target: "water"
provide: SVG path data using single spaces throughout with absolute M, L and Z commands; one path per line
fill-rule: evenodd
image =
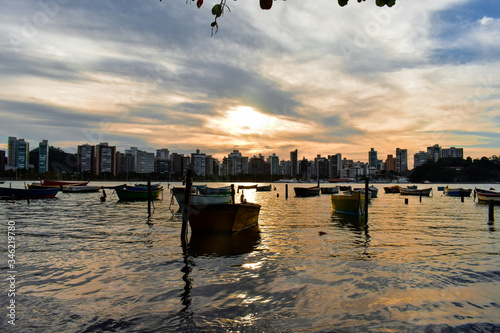
M 435 184 L 432 198 L 405 197 L 398 194 L 384 194 L 383 185 L 377 184 L 380 195 L 370 203 L 368 228 L 357 219 L 332 212 L 329 195 L 307 198 L 294 198 L 293 184 L 289 184 L 289 199 L 285 199 L 285 184 L 275 184 L 278 190 L 270 192 L 245 191 L 246 200 L 262 204 L 258 234 L 252 231 L 231 237 L 192 239 L 189 255 L 184 256 L 180 242 L 181 215 L 171 213 L 177 210 L 176 204 L 169 208 L 170 196 L 166 190 L 162 201 L 156 201 L 153 216 L 147 219 L 147 204 L 143 202 L 122 203 L 107 189 L 107 202 L 100 203 L 100 193 L 74 194 L 59 193 L 57 198 L 14 203 L 0 202 L 2 242 L 2 284 L 0 325 L 3 331 L 24 332 L 350 332 L 487 332 L 500 331 L 500 235 L 495 224 L 488 224 L 488 207 L 474 202 L 472 197 L 464 199 L 443 196 Z M 14 221 L 16 229 L 16 318 L 14 327 L 8 323 L 7 268 L 7 221 Z M 500 208 L 496 206 L 495 216 L 500 219 Z M 477 187 L 489 188 L 491 184 Z

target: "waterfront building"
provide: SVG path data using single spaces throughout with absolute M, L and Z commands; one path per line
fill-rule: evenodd
M 328 160 L 329 166 L 328 164 L 329 170 L 328 177 L 331 178 L 339 178 L 340 176 L 341 171 L 342 167 L 342 154 L 338 153 L 338 154 L 328 156 Z
M 7 164 L 10 168 L 15 169 L 17 166 L 17 148 L 16 150 L 17 142 L 17 137 L 9 137 L 8 140 L 8 149 Z
M 168 160 L 170 159 L 169 154 L 169 149 L 164 148 L 162 149 L 157 149 L 156 152 L 156 159 L 159 160 Z
M 257 174 L 264 174 L 266 170 L 264 158 L 262 155 L 257 156 L 259 157 L 255 156 L 249 159 L 248 173 L 256 175 Z
M 270 165 L 270 173 L 273 175 L 279 175 L 280 173 L 280 161 L 278 155 L 277 157 L 275 153 L 273 153 L 273 155 L 268 157 L 268 162 Z
M 318 154 L 314 162 L 314 168 L 313 175 L 314 173 L 314 178 L 317 178 L 319 174 L 319 179 L 325 179 L 329 178 L 329 159 Z
M 442 148 L 438 145 L 440 144 L 435 144 L 435 145 L 431 147 L 427 147 L 427 154 L 430 160 L 434 162 L 437 162 L 441 157 L 442 159 Z
M 19 169 L 27 169 L 29 164 L 29 143 L 27 142 L 23 139 L 18 139 L 16 143 L 16 158 L 17 156 L 16 167 Z
M 205 153 L 201 153 L 199 149 L 197 149 L 196 152 L 191 154 L 191 161 L 192 169 L 196 175 L 201 176 L 206 176 L 206 155 Z
M 396 160 L 392 154 L 388 155 L 387 154 L 387 158 L 385 164 L 385 169 L 386 171 L 390 171 L 395 172 L 396 170 Z
M 223 161 L 224 165 L 223 167 L 224 171 L 224 174 L 229 175 L 248 174 L 248 167 L 249 161 L 248 157 L 244 157 L 238 150 L 233 150 L 233 152 L 228 155 L 226 159 L 226 156 Z
M 296 178 L 299 172 L 298 157 L 298 151 L 297 149 L 294 151 L 290 152 L 290 164 L 291 169 L 290 170 L 290 174 L 291 178 Z
M 414 168 L 424 165 L 428 161 L 429 157 L 428 153 L 423 151 L 421 151 L 419 152 L 414 154 Z
M 99 175 L 103 173 L 110 173 L 114 175 L 116 174 L 115 158 L 116 156 L 116 146 L 109 146 L 107 142 L 103 142 L 105 143 L 101 143 L 95 147 L 95 158 L 94 163 L 95 161 L 94 170 L 96 175 Z
M 39 153 L 38 168 L 38 172 L 44 174 L 42 173 L 46 173 L 49 169 L 49 148 L 48 141 L 46 140 L 42 140 L 39 144 Z
M 300 179 L 304 180 L 310 178 L 309 166 L 309 162 L 304 156 L 303 158 L 299 163 L 299 168 Z M 292 163 L 292 171 L 293 169 L 293 161 Z
M 95 146 L 92 146 L 88 144 L 83 144 L 85 145 L 79 145 L 77 148 L 77 171 L 81 173 L 82 172 L 94 172 L 95 149 Z
M 155 171 L 161 173 L 169 172 L 171 170 L 170 165 L 170 154 L 168 149 L 164 148 L 165 149 L 157 149 L 156 152 L 156 158 Z
M 442 157 L 445 158 L 462 158 L 462 160 L 464 155 L 463 152 L 463 148 L 449 147 L 451 148 L 448 148 L 442 149 Z
M 377 170 L 378 168 L 378 162 L 377 151 L 374 150 L 374 148 L 371 148 L 370 152 L 369 150 L 369 161 L 368 165 L 369 169 L 373 169 Z
M 404 172 L 408 171 L 408 164 L 407 149 L 403 149 L 397 148 L 396 151 L 396 172 L 401 173 L 399 172 Z
M 287 177 L 290 175 L 291 165 L 290 161 L 286 160 L 281 160 L 280 163 L 280 175 Z
M 0 171 L 5 171 L 6 161 L 6 152 L 4 150 L 0 150 Z

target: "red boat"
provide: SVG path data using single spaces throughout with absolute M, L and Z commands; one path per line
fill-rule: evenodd
M 41 183 L 41 185 L 46 186 L 84 186 L 88 184 L 90 182 L 88 181 L 60 181 L 46 180 L 42 180 Z

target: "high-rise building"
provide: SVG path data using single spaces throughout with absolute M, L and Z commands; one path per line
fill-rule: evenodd
M 39 153 L 38 168 L 38 172 L 41 173 L 46 173 L 49 169 L 49 148 L 48 141 L 46 140 L 42 140 L 39 144 Z
M 397 148 L 396 151 L 396 172 L 404 172 L 408 171 L 408 164 L 407 149 L 403 149 Z
M 427 147 L 427 153 L 430 160 L 436 162 L 442 157 L 442 148 L 437 144 L 435 144 L 435 145 L 431 147 Z
M 167 149 L 158 149 L 156 152 L 156 172 L 162 173 L 169 172 L 170 170 L 170 157 L 169 150 Z
M 195 174 L 199 176 L 206 176 L 206 155 L 205 153 L 201 153 L 199 149 L 197 149 L 196 152 L 191 154 L 191 161 L 192 169 Z
M 17 138 L 15 137 L 9 137 L 8 140 L 8 148 L 7 165 L 12 168 L 16 168 L 17 166 Z
M 115 163 L 116 153 L 116 146 L 109 146 L 107 142 L 101 143 L 95 147 L 95 164 L 94 169 L 96 174 L 99 175 L 103 173 L 110 173 L 114 175 L 116 174 L 116 167 Z
M 320 177 L 318 179 L 324 179 L 329 178 L 329 159 L 318 154 L 314 162 L 315 170 L 313 170 L 313 173 L 317 179 L 318 176 Z
M 85 145 L 79 145 L 77 148 L 77 171 L 80 172 L 94 172 L 95 150 L 95 146 L 92 146 L 88 144 L 83 144 Z
M 29 160 L 29 143 L 27 142 L 23 139 L 18 139 L 16 143 L 16 156 L 17 158 L 16 167 L 20 169 L 26 169 L 28 168 Z
M 155 154 L 140 150 L 138 150 L 137 153 L 137 164 L 138 168 L 136 172 L 141 173 L 153 173 L 155 169 Z
M 172 173 L 181 174 L 183 173 L 182 166 L 182 159 L 184 155 L 176 153 L 172 153 L 171 156 L 171 169 Z
M 421 151 L 419 152 L 414 154 L 414 168 L 421 166 L 427 163 L 429 156 L 427 153 L 428 152 Z
M 293 179 L 294 178 L 298 175 L 299 172 L 298 167 L 298 151 L 297 149 L 294 151 L 290 152 L 290 160 L 291 166 L 290 175 Z
M 272 175 L 276 175 L 280 174 L 280 161 L 278 155 L 277 157 L 275 153 L 273 153 L 273 155 L 268 157 L 268 162 L 270 165 L 270 172 Z
M 396 170 L 396 160 L 392 154 L 388 155 L 387 154 L 387 158 L 385 164 L 385 169 L 386 171 L 390 171 L 395 172 Z
M 169 150 L 165 148 L 161 149 L 157 149 L 156 152 L 156 158 L 159 160 L 169 160 Z
M 373 169 L 377 170 L 378 168 L 378 162 L 377 151 L 374 150 L 374 148 L 371 148 L 370 152 L 369 150 L 369 163 L 368 165 L 369 169 Z
M 329 169 L 329 173 L 328 177 L 331 178 L 339 178 L 340 176 L 341 171 L 342 167 L 342 156 L 339 152 L 339 154 L 331 155 L 328 156 Z
M 0 150 L 0 171 L 5 171 L 6 161 L 6 152 L 4 150 Z
M 463 160 L 463 148 L 449 147 L 451 148 L 446 148 L 442 149 L 442 157 L 445 158 L 462 158 Z

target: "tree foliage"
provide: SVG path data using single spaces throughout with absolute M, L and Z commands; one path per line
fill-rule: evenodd
M 211 24 L 212 30 L 212 36 L 214 33 L 214 28 L 216 34 L 218 30 L 218 24 L 217 19 L 223 15 L 226 10 L 230 11 L 230 7 L 226 3 L 227 0 L 220 0 L 220 3 L 215 4 L 212 8 L 211 11 L 214 16 L 214 20 Z M 383 7 L 386 6 L 391 7 L 396 4 L 396 0 L 375 0 L 375 4 L 379 7 Z M 273 0 L 259 0 L 260 5 L 261 9 L 265 10 L 269 10 L 272 8 Z M 197 7 L 200 8 L 203 4 L 205 0 L 191 0 L 191 2 L 196 2 Z M 348 4 L 349 0 L 338 0 L 339 6 L 343 7 Z M 357 0 L 358 3 L 364 2 L 367 0 Z M 189 0 L 185 1 L 189 4 Z M 159 1 L 162 2 L 162 0 Z

